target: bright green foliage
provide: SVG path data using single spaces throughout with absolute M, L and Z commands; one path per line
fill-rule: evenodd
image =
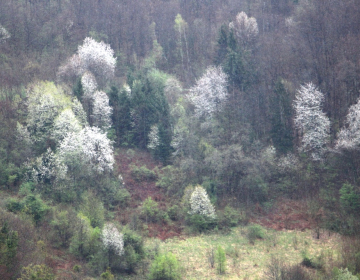
M 161 254 L 155 257 L 155 259 L 152 264 L 150 269 L 149 278 L 151 280 L 176 280 L 181 279 L 181 277 L 179 269 L 179 265 L 175 255 L 169 252 L 169 253 L 165 254 Z
M 226 258 L 224 249 L 219 245 L 216 251 L 216 253 L 215 257 L 217 266 L 217 270 L 219 274 L 224 274 L 226 270 Z
M 115 279 L 113 274 L 111 272 L 110 268 L 107 268 L 106 272 L 102 273 L 100 277 L 103 280 L 113 280 Z
M 40 265 L 36 265 L 30 264 L 30 265 L 24 268 L 23 269 L 21 276 L 18 280 L 51 280 L 55 279 L 55 277 L 50 268 L 44 264 Z
M 351 271 L 350 273 L 346 267 L 345 269 L 341 268 L 339 269 L 335 268 L 333 272 L 334 276 L 332 279 L 333 280 L 358 280 L 359 278 L 351 273 Z
M 101 230 L 98 228 L 92 228 L 90 224 L 90 220 L 83 215 L 79 214 L 76 220 L 74 229 L 75 233 L 71 240 L 70 247 L 70 252 L 77 256 L 81 258 L 86 258 L 96 253 L 100 248 L 100 240 Z
M 11 198 L 7 201 L 6 208 L 10 211 L 16 213 L 22 211 L 27 214 L 31 216 L 36 225 L 40 224 L 39 223 L 44 217 L 47 213 L 49 209 L 48 205 L 41 199 L 40 195 L 35 195 L 31 193 L 24 198 L 24 199 L 20 201 L 16 199 L 12 198 Z
M 35 195 L 31 194 L 24 198 L 24 212 L 32 216 L 33 220 L 34 220 L 36 225 L 38 225 L 48 212 L 49 208 L 45 202 L 41 199 L 39 195 Z
M 150 221 L 155 221 L 157 217 L 157 215 L 159 211 L 157 202 L 151 199 L 153 198 L 149 197 L 143 202 L 142 209 L 142 215 L 144 215 L 147 221 L 152 222 Z

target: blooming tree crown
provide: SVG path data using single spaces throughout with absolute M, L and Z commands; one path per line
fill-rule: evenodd
M 216 218 L 215 210 L 213 205 L 211 203 L 207 194 L 206 190 L 201 186 L 196 186 L 190 197 L 190 205 L 191 209 L 189 213 L 190 214 L 197 214 L 205 216 L 211 218 Z
M 120 256 L 124 254 L 124 247 L 123 234 L 119 233 L 118 229 L 111 223 L 106 223 L 102 231 L 101 239 L 105 248 L 109 250 L 114 250 L 115 253 Z

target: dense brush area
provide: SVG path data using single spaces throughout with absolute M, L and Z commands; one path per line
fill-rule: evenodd
M 359 160 L 360 134 L 360 3 L 356 0 L 147 0 L 19 0 L 0 2 L 0 279 L 40 280 L 51 279 L 202 279 L 209 277 L 255 279 L 358 279 L 360 274 L 360 164 Z M 281 259 L 289 246 L 295 251 L 289 260 Z M 197 246 L 201 244 L 196 254 L 185 247 Z M 255 255 L 267 255 L 260 260 Z

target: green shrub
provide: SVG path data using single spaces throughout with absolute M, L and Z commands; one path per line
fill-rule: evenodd
M 217 270 L 219 274 L 224 274 L 226 270 L 226 258 L 224 249 L 220 246 L 218 246 L 216 253 L 216 258 Z
M 19 212 L 24 208 L 24 204 L 17 199 L 13 198 L 9 198 L 6 202 L 6 209 L 11 212 L 15 213 Z
M 180 220 L 179 219 L 181 215 L 181 210 L 179 206 L 178 205 L 174 205 L 169 208 L 168 209 L 167 213 L 169 218 L 174 221 Z
M 181 276 L 178 262 L 174 254 L 173 254 L 169 252 L 169 253 L 156 256 L 150 268 L 149 279 L 152 280 L 176 280 L 181 279 Z
M 157 179 L 157 175 L 153 170 L 149 170 L 146 166 L 136 167 L 138 166 L 133 166 L 131 170 L 131 174 L 133 178 L 137 181 L 141 182 L 142 181 L 153 181 Z
M 187 222 L 190 226 L 193 231 L 196 232 L 200 233 L 203 232 L 213 229 L 217 225 L 216 220 L 203 215 L 198 214 L 194 214 L 192 215 L 188 215 L 187 220 Z
M 111 273 L 110 268 L 107 268 L 106 272 L 102 273 L 100 277 L 101 279 L 102 280 L 113 280 L 115 279 L 113 274 Z
M 348 268 L 342 269 L 343 268 L 337 269 L 339 268 L 334 268 L 333 271 L 333 276 L 332 280 L 356 280 L 360 279 L 358 277 L 353 275 L 349 270 L 348 272 Z
M 253 244 L 254 244 L 256 239 L 264 239 L 265 237 L 265 231 L 263 227 L 257 224 L 255 224 L 250 226 L 249 225 L 248 230 L 247 237 L 252 245 Z
M 223 211 L 220 212 L 218 216 L 219 216 L 219 222 L 218 220 L 219 227 L 220 229 L 224 229 L 232 227 L 234 227 L 238 224 L 239 220 L 239 215 L 237 211 L 233 208 L 230 206 L 226 206 Z
M 52 228 L 51 234 L 51 243 L 53 247 L 61 247 L 66 248 L 70 245 L 70 241 L 74 233 L 74 219 L 76 219 L 76 214 L 72 211 L 68 212 L 70 211 L 62 210 L 64 211 L 55 211 L 53 215 L 53 219 L 50 224 Z
M 103 226 L 105 218 L 105 210 L 102 202 L 95 194 L 91 192 L 87 192 L 83 197 L 83 202 L 80 207 L 81 213 L 85 215 L 90 221 L 90 223 L 93 228 L 97 227 L 101 228 Z
M 129 272 L 133 272 L 137 264 L 143 259 L 145 254 L 144 249 L 144 247 L 142 237 L 135 233 L 135 232 L 125 228 L 123 231 L 124 248 L 125 252 L 124 256 L 125 260 L 125 270 Z
M 142 216 L 146 219 L 147 222 L 156 222 L 158 217 L 157 216 L 159 211 L 157 202 L 151 199 L 153 198 L 149 197 L 143 202 L 143 203 L 141 211 Z
M 17 279 L 20 280 L 51 280 L 55 279 L 55 277 L 50 268 L 44 264 L 40 265 L 35 265 L 31 264 L 28 266 L 23 268 L 23 270 L 21 274 L 21 277 Z
M 31 215 L 36 225 L 38 225 L 40 221 L 44 218 L 47 213 L 49 209 L 49 208 L 45 202 L 41 199 L 39 195 L 35 195 L 31 194 L 24 198 L 24 206 L 25 204 L 24 211 L 25 213 Z
M 121 205 L 119 206 L 124 207 L 128 206 L 131 196 L 127 189 L 125 187 L 121 187 L 123 188 L 118 189 L 115 194 L 113 198 L 113 205 Z

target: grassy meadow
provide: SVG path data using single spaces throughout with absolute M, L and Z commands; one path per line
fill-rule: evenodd
M 264 239 L 258 239 L 252 244 L 249 242 L 248 235 L 249 226 L 233 228 L 228 234 L 218 233 L 203 234 L 196 236 L 191 236 L 180 238 L 168 239 L 162 242 L 157 239 L 150 239 L 146 240 L 146 247 L 151 251 L 158 250 L 162 253 L 169 252 L 175 254 L 181 266 L 183 279 L 262 279 L 269 263 L 272 257 L 278 258 L 284 263 L 288 265 L 299 264 L 305 255 L 314 260 L 320 261 L 326 259 L 330 263 L 338 258 L 339 241 L 339 236 L 335 234 L 330 235 L 326 233 L 321 234 L 320 239 L 316 239 L 314 231 L 276 231 L 269 229 L 264 229 Z M 218 246 L 220 246 L 225 250 L 226 256 L 226 272 L 220 275 L 217 271 L 217 262 L 212 269 L 209 259 L 212 248 L 215 254 Z M 139 279 L 140 275 L 136 276 L 134 275 L 128 279 Z

